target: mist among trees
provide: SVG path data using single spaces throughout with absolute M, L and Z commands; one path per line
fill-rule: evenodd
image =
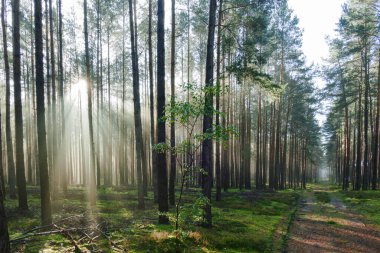
M 380 221 L 375 212 L 379 206 L 380 56 L 379 42 L 380 4 L 374 0 L 349 0 L 344 4 L 334 37 L 327 38 L 330 54 L 322 65 L 310 64 L 302 49 L 303 33 L 297 16 L 285 0 L 156 0 L 123 0 L 33 1 L 1 0 L 0 161 L 0 252 L 158 252 L 338 252 L 348 246 L 339 245 L 339 233 L 350 242 L 352 234 L 359 234 L 362 243 L 354 242 L 347 252 L 379 252 Z M 367 229 L 362 224 L 373 224 Z

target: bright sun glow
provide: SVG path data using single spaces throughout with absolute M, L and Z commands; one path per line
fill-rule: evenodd
M 86 80 L 82 79 L 81 78 L 78 82 L 73 84 L 72 89 L 74 93 L 75 96 L 75 92 L 82 97 L 86 95 L 87 89 L 87 84 Z

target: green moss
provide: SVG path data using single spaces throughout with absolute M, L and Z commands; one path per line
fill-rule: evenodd
M 331 199 L 328 192 L 322 191 L 324 192 L 315 191 L 314 194 L 318 202 L 327 203 L 328 203 L 332 200 Z
M 362 215 L 370 222 L 376 225 L 380 228 L 380 213 L 377 211 L 380 210 L 380 191 L 353 191 L 343 192 L 342 190 L 341 194 L 343 195 L 343 200 L 346 204 L 357 212 Z
M 184 194 L 184 206 L 181 213 L 181 231 L 174 231 L 174 223 L 163 225 L 157 223 L 158 212 L 151 192 L 146 199 L 146 210 L 137 209 L 136 189 L 116 188 L 103 188 L 98 190 L 98 199 L 96 208 L 93 214 L 98 222 L 106 224 L 108 238 L 119 247 L 126 249 L 130 252 L 271 252 L 282 244 L 282 238 L 278 238 L 273 242 L 274 234 L 279 226 L 287 226 L 295 206 L 298 193 L 292 190 L 276 192 L 261 192 L 241 191 L 233 189 L 227 193 L 223 193 L 221 202 L 212 202 L 213 208 L 213 228 L 207 229 L 197 226 L 193 215 L 199 215 L 202 209 L 194 205 L 199 195 L 199 190 L 191 189 Z M 9 215 L 9 225 L 11 237 L 18 238 L 22 233 L 39 225 L 40 214 L 39 207 L 40 200 L 37 194 L 30 194 L 30 211 L 26 213 L 17 213 L 17 202 L 13 200 L 6 200 L 7 211 Z M 81 188 L 69 189 L 67 196 L 59 195 L 54 198 L 53 205 L 54 216 L 55 220 L 80 214 L 87 213 L 86 191 Z M 30 243 L 13 245 L 14 249 L 26 248 L 23 252 L 38 252 L 43 249 L 50 249 L 59 251 L 71 246 L 63 235 L 35 236 Z M 113 252 L 113 246 L 106 237 L 101 236 L 96 239 L 96 248 L 106 252 Z M 80 246 L 90 250 L 95 245 L 87 245 L 84 241 Z M 174 216 L 175 209 L 171 208 L 169 212 L 170 217 Z M 81 235 L 76 235 L 78 240 Z M 69 227 L 72 224 L 65 224 Z

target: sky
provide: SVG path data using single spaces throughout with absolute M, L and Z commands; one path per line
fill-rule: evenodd
M 328 46 L 325 39 L 327 35 L 333 36 L 336 24 L 341 16 L 341 7 L 347 0 L 288 0 L 289 7 L 294 10 L 294 14 L 299 18 L 299 24 L 302 29 L 304 29 L 303 40 L 303 50 L 309 63 L 321 64 L 324 58 L 328 57 Z
M 327 36 L 333 37 L 335 32 L 334 32 L 337 22 L 338 22 L 342 12 L 342 6 L 347 0 L 288 0 L 289 7 L 294 10 L 294 14 L 299 18 L 299 26 L 304 30 L 303 37 L 303 44 L 302 48 L 309 64 L 313 63 L 317 65 L 323 64 L 323 59 L 327 58 L 329 54 L 329 49 L 326 40 Z M 328 104 L 327 102 L 322 102 L 322 104 L 319 108 L 318 112 L 316 116 L 320 126 L 322 126 L 326 120 L 327 115 L 326 115 Z M 324 83 L 322 78 L 318 77 L 315 79 L 316 85 L 319 89 L 324 88 Z

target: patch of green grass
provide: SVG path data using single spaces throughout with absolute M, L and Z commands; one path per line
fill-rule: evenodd
M 346 192 L 342 191 L 341 193 L 343 197 L 343 201 L 357 212 L 365 217 L 367 220 L 376 225 L 380 228 L 380 212 L 379 214 L 380 206 L 380 191 L 350 191 Z
M 241 191 L 234 189 L 222 195 L 222 201 L 218 202 L 212 201 L 213 227 L 209 229 L 198 226 L 193 216 L 197 213 L 201 215 L 202 209 L 194 205 L 199 195 L 199 190 L 191 189 L 185 193 L 180 231 L 175 231 L 173 221 L 168 225 L 160 225 L 157 220 L 158 212 L 151 192 L 145 200 L 146 210 L 137 210 L 137 195 L 135 189 L 117 188 L 103 188 L 98 190 L 98 201 L 93 213 L 96 221 L 105 225 L 107 237 L 99 236 L 96 240 L 96 247 L 103 252 L 113 252 L 111 243 L 131 252 L 272 252 L 281 249 L 282 241 L 282 236 L 274 238 L 276 231 L 280 229 L 286 231 L 297 202 L 298 192 L 291 190 L 272 192 Z M 22 233 L 39 225 L 40 213 L 39 208 L 40 200 L 37 194 L 31 193 L 29 199 L 30 211 L 23 213 L 17 212 L 17 200 L 7 200 L 6 205 L 9 216 L 9 231 L 12 239 L 20 237 Z M 53 199 L 54 221 L 80 214 L 88 214 L 88 206 L 86 200 L 86 191 L 82 188 L 71 188 L 66 196 L 58 195 Z M 43 249 L 49 249 L 59 251 L 72 246 L 69 240 L 59 233 L 54 235 L 33 237 L 24 244 L 20 243 L 13 245 L 13 249 L 23 252 L 38 252 Z M 173 218 L 176 208 L 171 207 L 168 214 Z M 80 246 L 91 250 L 92 245 L 88 245 L 83 242 Z M 82 235 L 75 235 L 78 241 Z M 64 225 L 70 227 L 70 223 Z
M 327 203 L 328 203 L 332 200 L 331 199 L 328 192 L 316 191 L 315 192 L 314 194 L 318 202 Z

